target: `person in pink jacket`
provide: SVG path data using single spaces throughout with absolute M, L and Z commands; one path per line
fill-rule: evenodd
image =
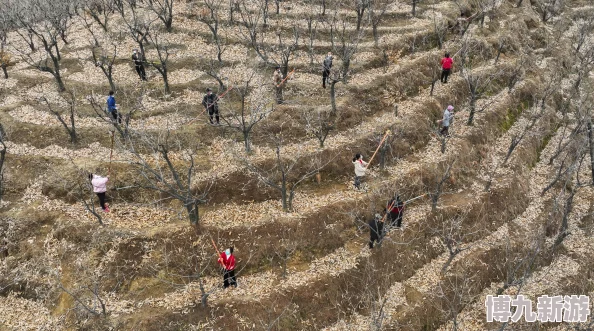
M 89 178 L 93 187 L 93 190 L 97 195 L 99 199 L 101 207 L 104 212 L 110 212 L 110 208 L 106 205 L 105 200 L 107 187 L 108 177 L 102 177 L 98 175 L 94 174 L 89 174 Z

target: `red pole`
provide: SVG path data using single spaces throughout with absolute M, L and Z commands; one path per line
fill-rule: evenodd
M 387 130 L 384 136 L 380 142 L 379 145 L 372 156 L 365 168 L 367 169 L 371 163 L 371 162 L 387 137 L 391 131 Z

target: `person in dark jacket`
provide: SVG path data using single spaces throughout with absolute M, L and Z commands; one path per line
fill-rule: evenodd
M 218 99 L 217 95 L 213 94 L 211 89 L 207 88 L 206 92 L 208 93 L 203 97 L 202 105 L 206 108 L 204 109 L 208 112 L 210 124 L 214 124 L 213 119 L 216 119 L 216 124 L 219 125 L 219 116 L 218 103 Z
M 330 73 L 330 69 L 331 71 L 333 57 L 331 52 L 328 52 L 328 53 L 323 62 L 323 83 L 322 81 L 323 88 L 326 88 L 326 84 L 328 80 Z
M 134 63 L 136 71 L 140 78 L 140 79 L 145 81 L 147 80 L 144 65 L 145 58 L 144 60 L 144 54 L 143 54 L 136 49 L 134 49 L 133 52 L 132 59 Z
M 404 203 L 398 195 L 389 201 L 387 205 L 387 209 L 389 214 L 390 222 L 390 226 L 394 226 L 398 228 L 401 228 L 402 219 L 404 210 Z
M 368 225 L 370 229 L 370 233 L 369 248 L 372 249 L 375 241 L 379 245 L 381 242 L 383 235 L 384 220 L 383 219 L 379 213 L 376 213 L 374 219 L 369 222 Z
M 218 262 L 222 266 L 224 270 L 223 277 L 224 283 L 223 288 L 228 288 L 231 284 L 237 289 L 237 284 L 236 277 L 234 272 L 235 268 L 235 258 L 233 254 L 234 249 L 235 248 L 231 247 L 221 253 Z
M 121 117 L 122 116 L 118 114 L 116 102 L 113 91 L 110 91 L 109 94 L 107 101 L 107 110 L 109 114 L 113 117 L 114 121 L 117 121 L 120 125 L 122 122 Z

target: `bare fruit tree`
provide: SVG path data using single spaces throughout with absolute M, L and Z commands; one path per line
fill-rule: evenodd
M 152 10 L 163 23 L 167 32 L 172 32 L 173 16 L 174 16 L 173 7 L 176 0 L 147 0 L 148 9 Z
M 148 37 L 152 29 L 152 25 L 158 18 L 156 19 L 147 13 L 139 11 L 135 4 L 135 0 L 118 0 L 119 4 L 116 7 L 119 14 L 128 30 L 131 37 L 138 46 L 140 51 L 144 55 L 145 53 L 145 45 L 148 44 Z
M 8 73 L 7 68 L 10 64 L 11 58 L 11 54 L 7 50 L 7 36 L 10 31 L 10 25 L 6 18 L 0 15 L 0 67 L 4 74 L 4 78 L 8 80 Z M 1 5 L 0 10 L 2 10 Z
M 172 53 L 172 50 L 168 41 L 162 39 L 162 35 L 157 31 L 153 31 L 148 34 L 148 40 L 155 46 L 154 51 L 157 57 L 157 61 L 148 61 L 148 63 L 158 71 L 161 75 L 163 80 L 164 86 L 164 93 L 168 96 L 171 92 L 168 79 L 168 71 L 169 57 Z
M 244 4 L 248 1 L 243 1 L 244 6 L 241 12 L 242 28 L 240 31 L 240 35 L 267 65 L 280 66 L 284 77 L 287 77 L 290 62 L 294 57 L 299 44 L 300 30 L 289 18 L 278 18 L 272 27 L 266 28 L 260 22 L 262 15 L 262 10 L 254 11 Z M 262 1 L 261 6 L 266 6 Z
M 75 93 L 72 90 L 67 93 L 69 97 L 63 101 L 65 101 L 65 105 L 56 104 L 52 105 L 52 103 L 44 96 L 39 99 L 39 104 L 44 104 L 47 110 L 56 117 L 61 124 L 65 129 L 69 135 L 71 144 L 76 144 L 78 141 L 78 137 L 76 129 L 76 116 L 77 102 Z M 67 112 L 64 116 L 61 110 L 62 106 L 66 106 Z
M 330 132 L 335 128 L 337 120 L 337 113 L 333 110 L 328 111 L 320 109 L 304 109 L 302 113 L 304 118 L 306 122 L 305 129 L 307 134 L 314 137 L 319 140 L 320 148 L 324 148 L 324 144 Z
M 477 61 L 481 60 L 481 54 L 490 52 L 483 43 L 466 38 L 459 52 L 460 60 L 460 68 L 461 75 L 466 83 L 469 93 L 468 99 L 469 111 L 469 116 L 466 124 L 472 126 L 476 112 L 481 112 L 491 104 L 487 103 L 477 109 L 477 101 L 481 98 L 489 93 L 493 88 L 493 83 L 504 75 L 503 69 L 497 67 L 496 71 L 488 73 L 472 69 L 477 66 Z
M 434 233 L 441 241 L 450 255 L 442 267 L 441 272 L 445 273 L 448 269 L 451 263 L 457 255 L 471 247 L 471 244 L 466 243 L 470 237 L 475 235 L 481 231 L 470 224 L 471 221 L 467 217 L 463 214 L 445 219 L 440 220 L 440 226 L 432 230 Z
M 274 146 L 274 159 L 270 162 L 259 164 L 251 160 L 247 157 L 240 157 L 240 159 L 247 168 L 250 174 L 254 176 L 258 181 L 271 188 L 277 191 L 281 196 L 282 207 L 284 211 L 288 212 L 293 210 L 293 200 L 298 187 L 308 179 L 314 176 L 332 160 L 322 160 L 320 155 L 305 155 L 304 149 L 299 149 L 292 155 L 284 151 L 286 146 L 281 127 L 281 132 L 277 134 L 271 134 L 271 139 Z
M 443 193 L 444 186 L 446 182 L 451 176 L 451 170 L 456 161 L 455 157 L 451 162 L 448 163 L 445 170 L 441 176 L 436 178 L 437 183 L 434 192 L 430 193 L 431 197 L 432 205 L 432 212 L 435 212 L 439 199 Z
M 246 153 L 251 153 L 251 135 L 253 130 L 256 125 L 266 118 L 269 114 L 273 112 L 273 106 L 269 104 L 273 101 L 268 97 L 264 88 L 258 87 L 257 74 L 256 70 L 247 69 L 240 86 L 234 86 L 233 91 L 239 98 L 239 108 L 227 107 L 222 110 L 222 119 L 227 126 L 237 131 L 241 132 L 243 139 Z
M 372 29 L 372 34 L 374 39 L 374 43 L 375 47 L 378 47 L 379 39 L 378 28 L 382 21 L 385 16 L 386 11 L 388 6 L 390 2 L 386 0 L 368 0 L 369 2 L 368 9 L 369 21 L 371 25 Z
M 61 56 L 60 52 L 59 39 L 65 40 L 64 36 L 70 24 L 70 9 L 67 1 L 63 0 L 52 2 L 44 0 L 29 0 L 16 3 L 8 10 L 4 10 L 2 15 L 17 29 L 22 29 L 28 32 L 19 34 L 25 42 L 29 43 L 31 35 L 43 46 L 43 52 L 28 52 L 15 45 L 13 47 L 25 62 L 41 71 L 50 73 L 54 78 L 60 92 L 66 89 L 62 78 L 61 67 Z
M 110 46 L 110 50 L 106 49 L 107 45 L 102 46 L 104 47 L 95 47 L 91 48 L 92 58 L 95 66 L 101 69 L 101 70 L 107 79 L 111 90 L 115 92 L 116 88 L 113 77 L 113 66 L 114 66 L 117 54 L 117 44 L 113 43 Z
M 330 97 L 332 112 L 336 113 L 337 109 L 336 102 L 336 84 L 340 82 L 347 85 L 350 74 L 350 67 L 351 61 L 357 50 L 363 36 L 363 31 L 353 31 L 352 26 L 348 21 L 347 18 L 341 18 L 339 14 L 336 11 L 330 19 L 329 27 L 333 53 L 341 60 L 341 67 L 338 69 L 332 69 L 328 78 L 330 89 Z
M 201 22 L 207 25 L 212 35 L 212 40 L 216 46 L 217 52 L 217 60 L 222 64 L 222 54 L 224 51 L 224 46 L 223 39 L 221 35 L 222 30 L 221 27 L 221 19 L 220 14 L 223 9 L 223 0 L 203 0 L 204 6 L 207 8 L 197 15 L 197 19 Z
M 108 32 L 108 23 L 110 20 L 111 16 L 115 11 L 115 0 L 92 0 L 84 4 L 81 17 L 84 17 L 86 13 L 102 28 L 104 32 Z
M 130 156 L 129 163 L 133 166 L 137 173 L 139 181 L 138 187 L 150 190 L 164 196 L 169 200 L 178 201 L 186 212 L 190 223 L 194 226 L 199 226 L 199 205 L 206 203 L 211 183 L 205 183 L 200 187 L 195 183 L 198 170 L 195 161 L 196 149 L 179 149 L 180 142 L 170 137 L 171 133 L 168 129 L 154 135 L 147 133 L 137 133 L 135 137 L 129 138 L 127 151 Z M 140 153 L 145 150 L 147 154 Z

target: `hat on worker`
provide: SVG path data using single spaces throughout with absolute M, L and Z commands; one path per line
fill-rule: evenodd
M 452 105 L 448 105 L 447 110 L 454 110 L 454 107 Z

